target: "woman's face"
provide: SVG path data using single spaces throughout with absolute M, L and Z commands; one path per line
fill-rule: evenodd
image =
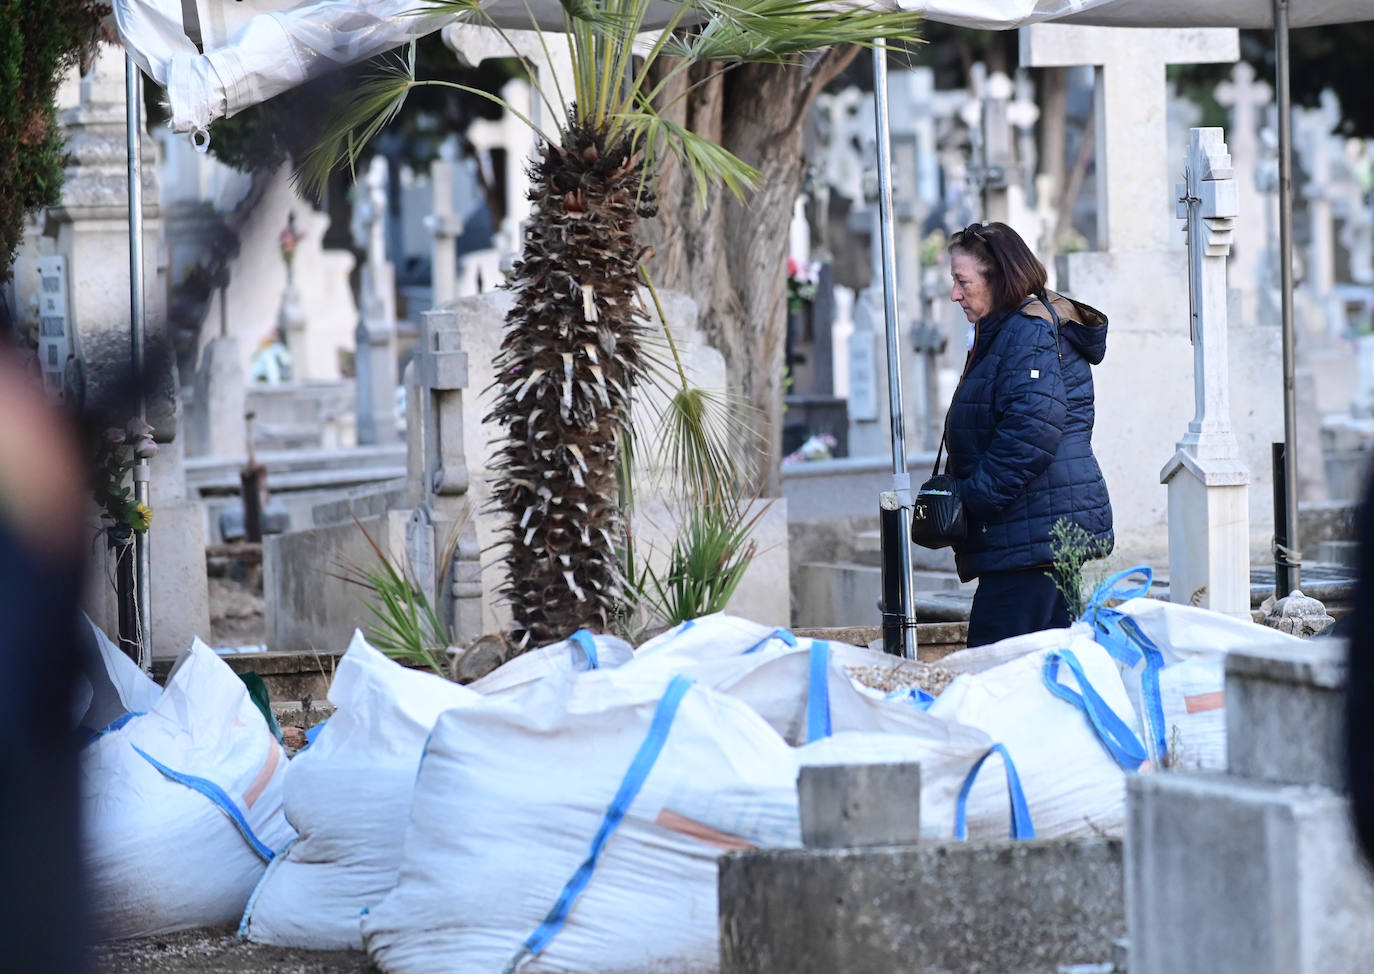
M 956 251 L 951 258 L 951 273 L 953 281 L 951 300 L 960 305 L 969 322 L 976 322 L 991 311 L 992 303 L 991 290 L 984 274 L 976 259 L 971 254 Z

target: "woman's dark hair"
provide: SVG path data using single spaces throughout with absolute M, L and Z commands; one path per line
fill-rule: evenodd
M 1015 308 L 1028 296 L 1043 294 L 1047 279 L 1045 268 L 1015 230 L 1000 221 L 986 224 L 972 224 L 952 235 L 948 247 L 949 253 L 964 253 L 974 258 L 982 270 L 992 294 L 992 313 L 1001 313 Z

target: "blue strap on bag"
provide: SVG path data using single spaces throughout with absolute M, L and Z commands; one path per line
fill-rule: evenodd
M 807 710 L 807 744 L 832 735 L 830 704 L 828 689 L 829 643 L 823 640 L 813 640 L 810 650 Z
M 208 779 L 175 771 L 155 759 L 135 745 L 131 745 L 132 749 L 167 778 L 202 794 L 218 807 L 232 822 L 253 851 L 265 862 L 270 863 L 277 854 L 256 836 L 243 814 L 238 807 L 219 785 Z
M 954 832 L 955 839 L 963 840 L 967 838 L 967 800 L 978 774 L 989 756 L 996 752 L 1002 757 L 1008 789 L 1012 839 L 1035 839 L 1035 832 L 1029 808 L 1012 758 L 1002 743 L 996 743 L 977 760 L 965 778 L 956 802 Z
M 1137 770 L 1147 757 L 1144 746 L 1131 728 L 1120 717 L 1092 686 L 1075 654 L 1067 649 L 1046 654 L 1043 672 L 1044 682 L 1050 691 L 1084 712 L 1104 747 L 1121 768 L 1130 771 Z M 1081 692 L 1076 692 L 1058 681 L 1059 663 L 1064 663 L 1075 677 Z
M 787 645 L 794 648 L 798 646 L 798 639 L 790 630 L 780 627 L 774 629 L 766 636 L 744 651 L 741 655 L 747 655 L 759 651 L 775 638 L 780 640 Z
M 584 628 L 578 630 L 571 635 L 570 640 L 582 650 L 587 659 L 590 669 L 595 670 L 600 668 L 598 656 L 593 634 L 588 630 Z
M 564 927 L 573 904 L 589 883 L 605 845 L 621 823 L 661 754 L 681 702 L 695 681 L 678 674 L 672 679 L 657 706 L 648 732 L 628 768 L 614 796 L 591 843 L 588 855 L 564 886 L 555 903 L 541 924 L 526 940 L 504 968 L 504 974 L 510 974 L 525 957 L 538 955 Z
M 1108 576 L 1094 591 L 1080 620 L 1092 626 L 1095 638 L 1112 656 L 1127 667 L 1133 668 L 1144 661 L 1141 677 L 1142 703 L 1146 723 L 1157 759 L 1162 762 L 1168 757 L 1167 724 L 1164 716 L 1160 686 L 1160 671 L 1164 666 L 1163 655 L 1153 641 L 1130 616 L 1106 605 L 1107 601 L 1124 601 L 1144 596 L 1149 590 L 1152 580 L 1152 570 L 1145 564 Z M 1144 582 L 1136 587 L 1119 584 L 1132 574 L 1144 574 Z

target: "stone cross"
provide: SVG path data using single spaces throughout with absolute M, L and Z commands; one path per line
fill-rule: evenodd
M 1161 482 L 1168 485 L 1169 504 L 1170 596 L 1173 602 L 1198 605 L 1242 618 L 1249 618 L 1249 565 L 1248 474 L 1230 423 L 1226 262 L 1235 228 L 1238 196 L 1230 159 L 1220 128 L 1194 128 L 1190 130 L 1185 183 L 1178 187 L 1177 215 L 1186 223 L 1189 261 L 1189 287 L 1194 355 L 1195 414 L 1173 457 L 1161 473 Z
M 463 221 L 454 209 L 453 193 L 455 173 L 458 167 L 456 159 L 457 147 L 453 139 L 447 139 L 441 144 L 439 157 L 431 164 L 430 179 L 432 194 L 431 212 L 423 219 L 433 238 L 431 275 L 432 305 L 437 308 L 453 300 L 457 294 L 456 239 L 463 229 Z
M 1374 228 L 1371 224 L 1370 206 L 1366 199 L 1367 187 L 1363 184 L 1359 172 L 1360 168 L 1369 165 L 1367 141 L 1349 138 L 1344 143 L 1338 178 L 1333 181 L 1333 214 L 1341 223 L 1339 241 L 1348 254 L 1350 281 L 1360 284 L 1374 283 Z
M 498 121 L 477 119 L 469 126 L 466 134 L 469 141 L 478 151 L 504 150 L 504 167 L 506 214 L 499 229 L 500 245 L 509 255 L 520 252 L 523 236 L 523 227 L 530 215 L 528 163 L 535 151 L 535 134 L 526 123 L 507 110 Z M 529 118 L 536 100 L 528 82 L 513 78 L 502 87 L 501 97 L 510 105 Z
M 1332 177 L 1331 156 L 1332 142 L 1331 133 L 1342 117 L 1339 102 L 1333 91 L 1323 91 L 1318 109 L 1295 110 L 1293 143 L 1300 153 L 1308 180 L 1300 187 L 1308 209 L 1310 242 L 1306 279 L 1319 301 L 1324 301 L 1331 292 L 1334 282 L 1334 230 L 1329 185 Z
M 1239 240 L 1232 261 L 1232 280 L 1243 292 L 1243 314 L 1246 322 L 1252 322 L 1258 310 L 1259 276 L 1263 253 L 1262 230 L 1268 223 L 1265 211 L 1265 198 L 1257 186 L 1256 172 L 1261 160 L 1260 125 L 1262 112 L 1272 99 L 1272 87 L 1258 78 L 1249 62 L 1239 61 L 1232 70 L 1231 79 L 1218 85 L 1214 93 L 1218 103 L 1230 110 L 1229 145 L 1234 162 L 1239 204 L 1238 219 L 1248 234 Z
M 469 474 L 463 443 L 463 390 L 468 387 L 468 356 L 461 346 L 457 313 L 443 308 L 422 314 L 420 338 L 411 367 L 407 371 L 407 457 L 415 504 L 406 528 L 407 556 L 420 584 L 431 594 L 443 620 L 450 625 L 455 641 L 468 644 L 481 634 L 481 589 L 479 553 L 475 525 L 475 499 L 469 492 Z M 451 553 L 446 546 L 456 536 Z
M 1169 199 L 1167 144 L 1163 137 L 1166 119 L 1166 65 L 1237 61 L 1239 54 L 1238 32 L 1232 28 L 1206 29 L 1112 28 L 1043 23 L 1020 29 L 1022 67 L 1095 66 L 1095 117 L 1098 250 L 1109 250 L 1128 245 L 1142 250 L 1168 247 L 1172 231 L 1162 209 Z
M 359 444 L 382 444 L 396 441 L 395 405 L 397 356 L 394 269 L 386 257 L 385 218 L 387 210 L 388 161 L 380 154 L 373 157 L 365 179 L 368 203 L 366 220 L 367 260 L 363 272 L 361 317 L 356 332 L 357 435 Z

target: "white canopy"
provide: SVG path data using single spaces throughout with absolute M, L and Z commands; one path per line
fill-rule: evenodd
M 444 18 L 415 15 L 423 0 L 193 0 L 114 0 L 114 10 L 122 42 L 142 68 L 168 90 L 174 130 L 190 132 L 344 65 L 368 58 L 439 28 Z M 902 8 L 921 11 L 929 20 L 980 29 L 1007 29 L 1043 21 L 1133 27 L 1216 26 L 1273 27 L 1273 0 L 895 0 Z M 1290 0 L 1290 26 L 1298 27 L 1374 19 L 1374 0 Z M 564 22 L 560 0 L 493 0 L 484 7 L 496 23 L 507 28 L 529 27 L 531 11 L 545 29 L 561 29 Z M 677 6 L 671 0 L 656 2 L 646 28 L 663 26 Z

